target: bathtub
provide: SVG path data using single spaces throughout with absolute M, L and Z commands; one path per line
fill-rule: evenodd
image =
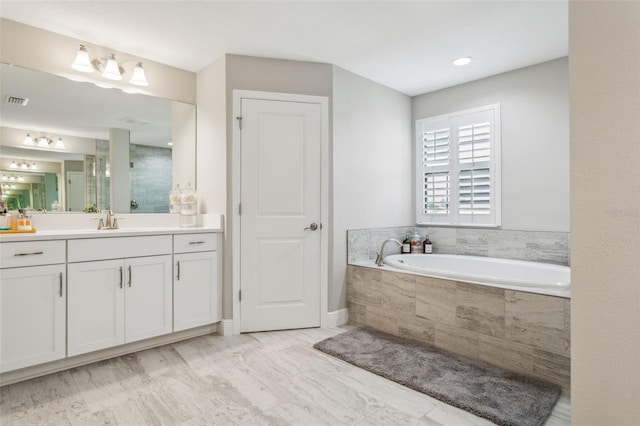
M 534 262 L 485 257 L 441 254 L 400 254 L 385 256 L 384 263 L 386 268 L 437 278 L 466 282 L 476 284 L 518 289 L 537 293 L 550 294 L 568 297 L 570 293 L 570 268 L 566 266 Z

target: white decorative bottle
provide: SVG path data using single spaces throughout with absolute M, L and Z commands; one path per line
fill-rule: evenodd
M 180 211 L 181 215 L 180 222 L 180 226 L 185 227 L 192 227 L 196 226 L 197 216 L 197 195 L 196 191 L 192 188 L 190 182 L 185 189 L 180 192 Z

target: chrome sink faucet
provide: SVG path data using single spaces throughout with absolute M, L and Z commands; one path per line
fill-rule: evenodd
M 389 242 L 393 242 L 397 244 L 398 246 L 402 247 L 402 243 L 399 241 L 395 239 L 387 239 L 382 243 L 379 254 L 378 252 L 377 255 L 376 260 L 375 262 L 377 266 L 383 266 L 383 253 L 385 245 Z

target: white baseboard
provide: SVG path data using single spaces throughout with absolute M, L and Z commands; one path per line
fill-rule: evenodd
M 218 334 L 222 335 L 223 336 L 230 336 L 234 334 L 233 331 L 233 319 L 223 319 L 219 325 L 218 330 Z
M 340 309 L 336 311 L 328 312 L 327 315 L 327 327 L 332 328 L 338 327 L 347 323 L 348 321 L 348 308 L 343 308 L 345 309 Z

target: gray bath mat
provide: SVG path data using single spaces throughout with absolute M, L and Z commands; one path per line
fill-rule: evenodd
M 504 426 L 533 426 L 542 425 L 550 414 L 560 395 L 560 388 L 555 385 L 507 371 L 483 362 L 471 359 L 365 327 L 359 327 L 319 342 L 313 346 L 319 350 L 391 380 Z

